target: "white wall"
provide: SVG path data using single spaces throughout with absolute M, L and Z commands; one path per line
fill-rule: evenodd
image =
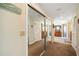
M 76 23 L 75 22 L 76 28 L 76 40 L 74 40 L 76 43 L 75 42 L 76 46 L 76 51 L 78 56 L 79 54 L 79 25 L 78 21 L 79 17 L 79 6 L 78 4 L 76 12 L 77 18 L 75 19 Z
M 73 17 L 72 22 L 73 20 L 72 25 L 72 30 L 73 28 L 72 33 L 72 45 L 76 51 L 77 55 L 79 55 L 79 25 L 78 21 L 79 17 L 79 6 L 78 4 L 76 11 L 76 18 L 74 19 Z
M 10 55 L 8 56 L 13 55 L 13 56 L 16 55 L 14 56 L 19 55 L 26 55 L 26 47 L 25 43 L 26 39 L 25 41 L 25 36 L 21 36 L 21 33 L 24 32 L 25 34 L 25 4 L 13 4 L 22 9 L 22 14 L 20 15 L 18 15 L 14 13 L 8 11 L 0 8 L 0 55 L 6 55 L 4 56 Z
M 76 43 L 77 38 L 76 34 L 77 36 L 77 29 L 76 31 L 77 26 L 76 28 L 77 23 L 76 20 L 78 19 L 74 19 L 74 18 L 73 16 L 72 23 L 72 45 L 75 49 L 76 51 L 77 41 Z
M 31 44 L 37 41 L 41 40 L 41 22 L 38 21 L 41 19 L 38 18 L 36 22 L 35 19 L 36 18 L 33 18 L 29 17 L 29 44 Z M 33 27 L 30 26 L 33 25 Z

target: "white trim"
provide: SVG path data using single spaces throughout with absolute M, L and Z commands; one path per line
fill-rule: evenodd
M 29 42 L 30 45 L 35 43 L 36 42 L 37 42 L 37 40 L 35 41 Z
M 45 49 L 40 55 L 41 56 L 45 53 Z

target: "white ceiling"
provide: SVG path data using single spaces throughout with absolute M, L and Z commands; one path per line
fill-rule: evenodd
M 79 4 L 73 3 L 40 3 L 38 4 L 42 10 L 44 10 L 45 13 L 50 17 L 57 18 L 55 19 L 63 17 L 64 18 L 65 16 L 65 19 L 70 17 L 70 16 L 74 15 L 76 8 L 76 6 Z

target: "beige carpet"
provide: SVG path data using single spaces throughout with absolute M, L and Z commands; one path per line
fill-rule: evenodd
M 59 43 L 58 42 L 50 43 L 52 42 L 47 42 L 46 52 L 42 55 L 45 56 L 76 56 L 76 53 L 74 49 L 71 45 Z M 35 43 L 34 44 L 29 46 L 28 49 L 28 55 L 31 56 L 38 56 L 44 51 L 43 48 L 43 41 L 39 41 Z
M 47 49 L 45 53 L 44 52 L 43 56 L 76 56 L 76 53 L 74 49 L 71 45 L 65 44 L 55 42 L 50 44 L 49 43 L 49 47 L 47 47 Z
M 43 48 L 43 41 L 42 40 L 40 41 L 33 43 L 35 44 L 29 45 L 28 50 L 28 55 L 31 56 L 38 56 L 42 53 L 44 49 Z

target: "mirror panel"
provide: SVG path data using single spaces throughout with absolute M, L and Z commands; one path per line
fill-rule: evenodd
M 43 40 L 44 38 L 43 37 L 44 33 L 43 35 L 44 29 L 44 17 L 32 8 L 30 7 L 29 6 L 28 13 L 28 33 L 29 31 L 28 36 L 28 54 L 29 56 L 36 55 L 40 55 L 43 50 L 44 50 L 43 45 L 44 45 Z M 38 53 L 36 52 L 39 51 Z

